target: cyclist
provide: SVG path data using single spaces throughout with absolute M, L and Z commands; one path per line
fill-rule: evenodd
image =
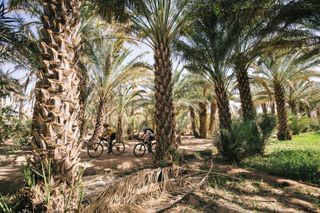
M 112 143 L 116 138 L 116 134 L 112 128 L 109 124 L 106 123 L 102 126 L 104 127 L 104 131 L 101 137 L 103 140 L 107 141 L 109 145 L 108 148 L 108 153 L 111 153 L 112 151 Z
M 146 127 L 144 128 L 143 128 L 141 136 L 140 136 L 143 141 L 146 142 L 150 142 L 155 138 L 154 134 L 154 130 L 150 128 Z

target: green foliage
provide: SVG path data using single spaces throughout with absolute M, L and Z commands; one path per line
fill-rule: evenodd
M 283 151 L 278 151 L 268 156 L 264 157 L 260 157 L 260 156 L 252 158 L 244 162 L 243 165 L 249 167 L 257 169 L 271 174 L 299 180 L 315 181 L 319 181 L 320 175 L 320 152 L 311 150 L 281 150 Z
M 8 107 L 0 109 L 0 143 L 5 143 L 8 139 L 12 140 L 14 146 L 13 148 L 21 147 L 22 145 L 26 144 L 31 134 L 31 122 L 29 121 L 20 120 L 16 114 L 15 111 Z
M 293 135 L 298 135 L 305 132 L 316 131 L 320 130 L 320 127 L 317 121 L 316 121 L 311 118 L 305 117 L 306 116 L 300 117 L 296 116 L 292 116 L 289 121 L 289 124 L 292 131 Z
M 272 133 L 275 127 L 276 123 L 275 118 L 270 116 L 265 115 L 257 119 L 257 121 L 237 121 L 233 122 L 232 129 L 231 131 L 223 130 L 221 136 L 217 141 L 217 146 L 219 151 L 223 158 L 229 161 L 238 163 L 244 159 L 251 156 L 264 153 L 265 145 L 268 139 Z
M 267 145 L 266 150 L 267 156 L 263 157 L 259 156 L 247 159 L 241 164 L 244 166 L 256 169 L 272 174 L 285 177 L 290 178 L 301 180 L 306 180 L 310 181 L 315 182 L 319 181 L 320 175 L 320 133 L 306 133 L 294 137 L 292 141 L 286 141 L 282 142 L 276 141 L 271 142 Z
M 12 207 L 10 206 L 9 201 L 9 197 L 1 195 L 0 196 L 0 212 L 7 213 L 12 213 L 14 212 Z

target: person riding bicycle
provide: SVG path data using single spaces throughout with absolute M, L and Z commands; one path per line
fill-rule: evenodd
M 116 134 L 112 128 L 109 124 L 106 123 L 102 126 L 104 127 L 104 131 L 102 135 L 101 134 L 101 139 L 102 139 L 108 142 L 109 146 L 108 145 L 109 149 L 108 152 L 111 153 L 112 151 L 112 143 L 116 138 Z
M 140 137 L 144 142 L 150 142 L 155 138 L 154 134 L 154 130 L 150 128 L 146 127 L 144 129 L 143 127 L 142 133 Z

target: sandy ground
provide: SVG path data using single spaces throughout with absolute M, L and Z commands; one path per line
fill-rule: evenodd
M 319 186 L 308 184 L 245 169 L 226 164 L 218 163 L 214 163 L 213 166 L 215 175 L 211 175 L 205 186 L 195 191 L 180 203 L 167 211 L 172 213 L 185 212 L 237 212 L 241 213 L 246 212 L 285 212 L 289 213 L 310 212 L 320 213 L 320 190 Z M 120 156 L 104 153 L 100 158 L 96 159 L 89 158 L 85 150 L 82 150 L 81 157 L 81 163 L 87 167 L 84 176 L 85 184 L 89 192 L 95 194 L 102 191 L 120 176 L 133 171 L 147 168 L 152 166 L 152 158 L 150 154 L 146 154 L 142 157 L 138 158 L 133 155 L 133 148 L 137 141 L 126 141 L 126 152 Z M 27 156 L 30 152 L 24 150 L 11 155 L 6 154 L 5 147 L 0 147 L 0 192 L 4 194 L 8 193 L 12 193 L 23 184 L 21 172 Z M 195 152 L 213 148 L 211 140 L 201 140 L 188 137 L 184 137 L 181 145 L 178 150 L 185 154 L 191 154 Z M 191 168 L 198 169 L 210 168 L 211 162 L 197 154 L 196 157 L 189 159 L 186 165 Z

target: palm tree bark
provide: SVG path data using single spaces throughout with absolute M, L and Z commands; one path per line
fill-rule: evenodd
M 105 103 L 103 99 L 102 98 L 99 100 L 98 113 L 97 111 L 95 126 L 93 134 L 89 141 L 89 143 L 94 143 L 98 142 L 99 138 L 102 134 L 104 129 L 103 124 L 104 124 L 104 120 L 105 116 L 104 117 L 105 111 Z
M 271 109 L 271 114 L 275 115 L 276 111 L 275 113 L 275 104 L 273 101 L 270 105 Z
M 261 109 L 262 107 L 263 114 L 267 114 L 268 113 L 267 109 L 267 105 L 264 103 L 262 104 L 261 105 Z
M 209 133 L 212 137 L 213 134 L 215 122 L 215 117 L 217 109 L 217 107 L 216 100 L 212 100 L 211 102 L 210 111 L 210 118 L 209 129 Z
M 255 118 L 256 114 L 252 99 L 252 96 L 250 86 L 249 78 L 247 70 L 245 66 L 241 64 L 240 64 L 236 66 L 236 75 L 240 96 L 242 115 L 244 119 L 245 120 L 251 120 Z
M 207 138 L 207 106 L 206 102 L 199 102 L 199 118 L 200 128 L 199 130 L 200 134 L 200 138 L 204 139 Z
M 189 106 L 189 110 L 191 119 L 191 126 L 193 133 L 193 135 L 197 138 L 201 137 L 200 136 L 198 132 L 197 133 L 196 122 L 196 115 L 194 111 L 194 108 L 191 106 Z
M 154 67 L 155 69 L 155 111 L 156 133 L 156 138 L 158 142 L 157 151 L 155 157 L 155 163 L 159 165 L 167 165 L 172 163 L 172 153 L 176 151 L 175 136 L 175 123 L 173 102 L 172 95 L 172 69 L 171 54 L 169 46 L 169 43 L 164 40 L 155 49 L 154 57 L 155 61 Z
M 217 98 L 218 112 L 219 116 L 220 132 L 220 141 L 221 141 L 218 147 L 220 154 L 224 157 L 229 158 L 228 156 L 230 155 L 229 148 L 230 146 L 229 135 L 232 130 L 231 116 L 229 104 L 229 98 L 227 93 L 227 89 L 225 87 L 223 83 L 216 83 L 215 86 L 215 91 Z
M 223 83 L 219 84 L 216 84 L 215 86 L 215 90 L 217 98 L 218 110 L 219 116 L 220 130 L 224 130 L 231 131 L 231 116 L 230 109 L 229 100 L 228 96 L 227 91 Z
M 122 118 L 119 114 L 117 122 L 117 135 L 116 133 L 117 141 L 118 141 L 122 142 L 123 140 L 123 133 L 122 122 Z
M 293 115 L 297 115 L 297 106 L 295 102 L 293 101 L 289 101 L 289 105 L 292 113 Z
M 80 103 L 78 90 L 80 82 L 76 56 L 79 47 L 80 39 L 78 32 L 80 27 L 80 1 L 76 0 L 55 0 L 57 1 L 44 0 L 43 4 L 44 14 L 41 18 L 43 25 L 41 40 L 42 55 L 41 55 L 43 67 L 37 74 L 38 80 L 36 86 L 36 102 L 34 108 L 32 130 L 33 141 L 32 142 L 33 160 L 36 179 L 36 184 L 33 195 L 36 202 L 42 201 L 47 212 L 76 212 L 80 199 L 78 184 L 80 180 L 80 174 L 78 164 L 81 145 L 78 141 L 80 133 L 79 128 L 79 124 Z M 50 193 L 50 199 L 46 202 L 43 198 L 48 193 Z M 42 174 L 46 172 L 46 180 L 37 174 Z
M 278 123 L 278 131 L 277 136 L 278 140 L 291 140 L 292 137 L 288 125 L 287 113 L 285 103 L 284 89 L 283 86 L 275 82 L 274 83 L 274 88 L 276 107 L 277 111 Z

